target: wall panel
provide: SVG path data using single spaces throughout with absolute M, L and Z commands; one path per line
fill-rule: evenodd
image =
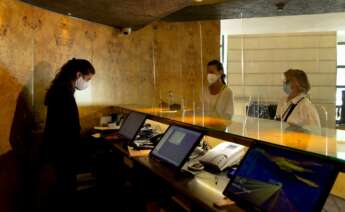
M 315 32 L 311 33 L 297 33 L 263 34 L 228 35 L 228 56 L 227 60 L 228 74 L 228 79 L 234 90 L 235 99 L 239 101 L 235 103 L 235 107 L 244 107 L 243 99 L 255 98 L 272 103 L 276 103 L 284 94 L 282 90 L 283 74 L 288 68 L 296 68 L 304 70 L 308 75 L 312 88 L 310 92 L 311 100 L 316 104 L 328 109 L 329 119 L 327 124 L 330 128 L 335 126 L 335 96 L 336 74 L 336 32 Z M 234 111 L 244 111 L 239 108 Z
M 129 104 L 158 105 L 160 98 L 167 102 L 167 92 L 171 89 L 178 100 L 184 99 L 191 105 L 200 95 L 205 77 L 205 64 L 212 59 L 219 59 L 219 42 L 220 30 L 219 21 L 171 23 L 161 22 L 154 23 L 134 32 L 129 36 L 122 36 L 117 29 L 44 10 L 16 0 L 1 0 L 0 5 L 0 66 L 4 68 L 4 74 L 0 76 L 9 83 L 15 82 L 20 89 L 11 91 L 6 86 L 13 87 L 12 83 L 3 85 L 2 93 L 10 92 L 14 99 L 21 93 L 25 93 L 24 99 L 18 99 L 18 105 L 23 101 L 27 103 L 34 114 L 35 131 L 42 132 L 44 125 L 45 115 L 44 96 L 52 80 L 62 65 L 68 60 L 74 57 L 87 59 L 92 62 L 96 70 L 96 74 L 89 87 L 86 91 L 76 92 L 76 98 L 79 106 L 103 106 L 119 104 Z M 9 132 L 12 124 L 11 120 L 17 103 L 2 95 L 8 109 L 0 108 L 0 114 L 7 114 L 8 118 L 1 121 L 2 130 L 0 134 L 0 154 L 7 152 L 10 148 L 9 141 Z M 5 75 L 13 80 L 8 81 Z

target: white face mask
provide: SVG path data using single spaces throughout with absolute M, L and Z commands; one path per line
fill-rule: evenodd
M 75 85 L 76 89 L 80 90 L 84 90 L 88 87 L 89 83 L 88 81 L 84 80 L 82 76 L 80 77 L 76 80 Z
M 215 74 L 209 74 L 208 73 L 207 78 L 209 85 L 213 84 L 213 83 L 217 82 L 220 77 L 219 75 Z

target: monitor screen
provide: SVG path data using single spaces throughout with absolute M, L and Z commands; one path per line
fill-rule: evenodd
M 266 144 L 255 144 L 247 153 L 229 184 L 225 190 L 224 194 L 239 203 L 245 203 L 245 205 L 265 211 L 282 211 L 286 212 L 307 211 L 317 211 L 321 210 L 333 184 L 338 172 L 338 168 L 333 162 L 317 156 L 301 152 Z
M 119 134 L 126 138 L 126 139 L 133 140 L 143 124 L 146 118 L 146 115 L 141 113 L 131 112 L 126 119 L 122 125 L 119 131 Z
M 180 168 L 188 157 L 189 155 L 194 149 L 197 145 L 202 137 L 202 133 L 177 126 L 170 126 L 155 148 L 152 150 L 151 154 L 159 159 L 164 161 L 172 165 L 177 168 Z

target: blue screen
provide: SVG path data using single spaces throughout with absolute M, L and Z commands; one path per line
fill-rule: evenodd
M 305 212 L 310 211 L 315 211 L 317 206 L 322 199 L 322 196 L 329 192 L 329 188 L 333 183 L 335 175 L 338 171 L 337 167 L 329 162 L 314 156 L 304 154 L 300 152 L 284 149 L 266 145 L 256 145 L 250 149 L 237 171 L 233 180 L 227 188 L 224 194 L 230 194 L 238 199 L 248 201 L 257 207 L 266 211 L 301 211 Z
M 188 154 L 199 140 L 201 136 L 200 132 L 190 130 L 176 126 L 171 126 L 164 135 L 160 141 L 152 152 L 153 155 L 175 166 L 175 167 L 179 167 L 183 161 L 188 155 Z

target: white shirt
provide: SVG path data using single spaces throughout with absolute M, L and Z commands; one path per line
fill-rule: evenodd
M 208 88 L 207 91 L 206 91 L 202 100 L 204 104 L 204 111 L 209 114 L 215 115 L 222 118 L 229 119 L 232 117 L 234 110 L 234 106 L 233 95 L 232 90 L 228 87 L 224 87 L 218 94 L 214 95 L 213 96 L 210 92 Z
M 279 103 L 277 109 L 276 114 L 276 118 L 280 119 L 280 120 L 284 121 L 284 120 L 288 114 L 289 109 L 292 104 L 297 104 L 296 106 L 290 115 L 287 120 L 288 123 L 296 125 L 302 127 L 306 126 L 321 127 L 319 115 L 315 107 L 304 93 L 303 93 L 288 101 L 287 102 L 287 97 L 282 99 Z

